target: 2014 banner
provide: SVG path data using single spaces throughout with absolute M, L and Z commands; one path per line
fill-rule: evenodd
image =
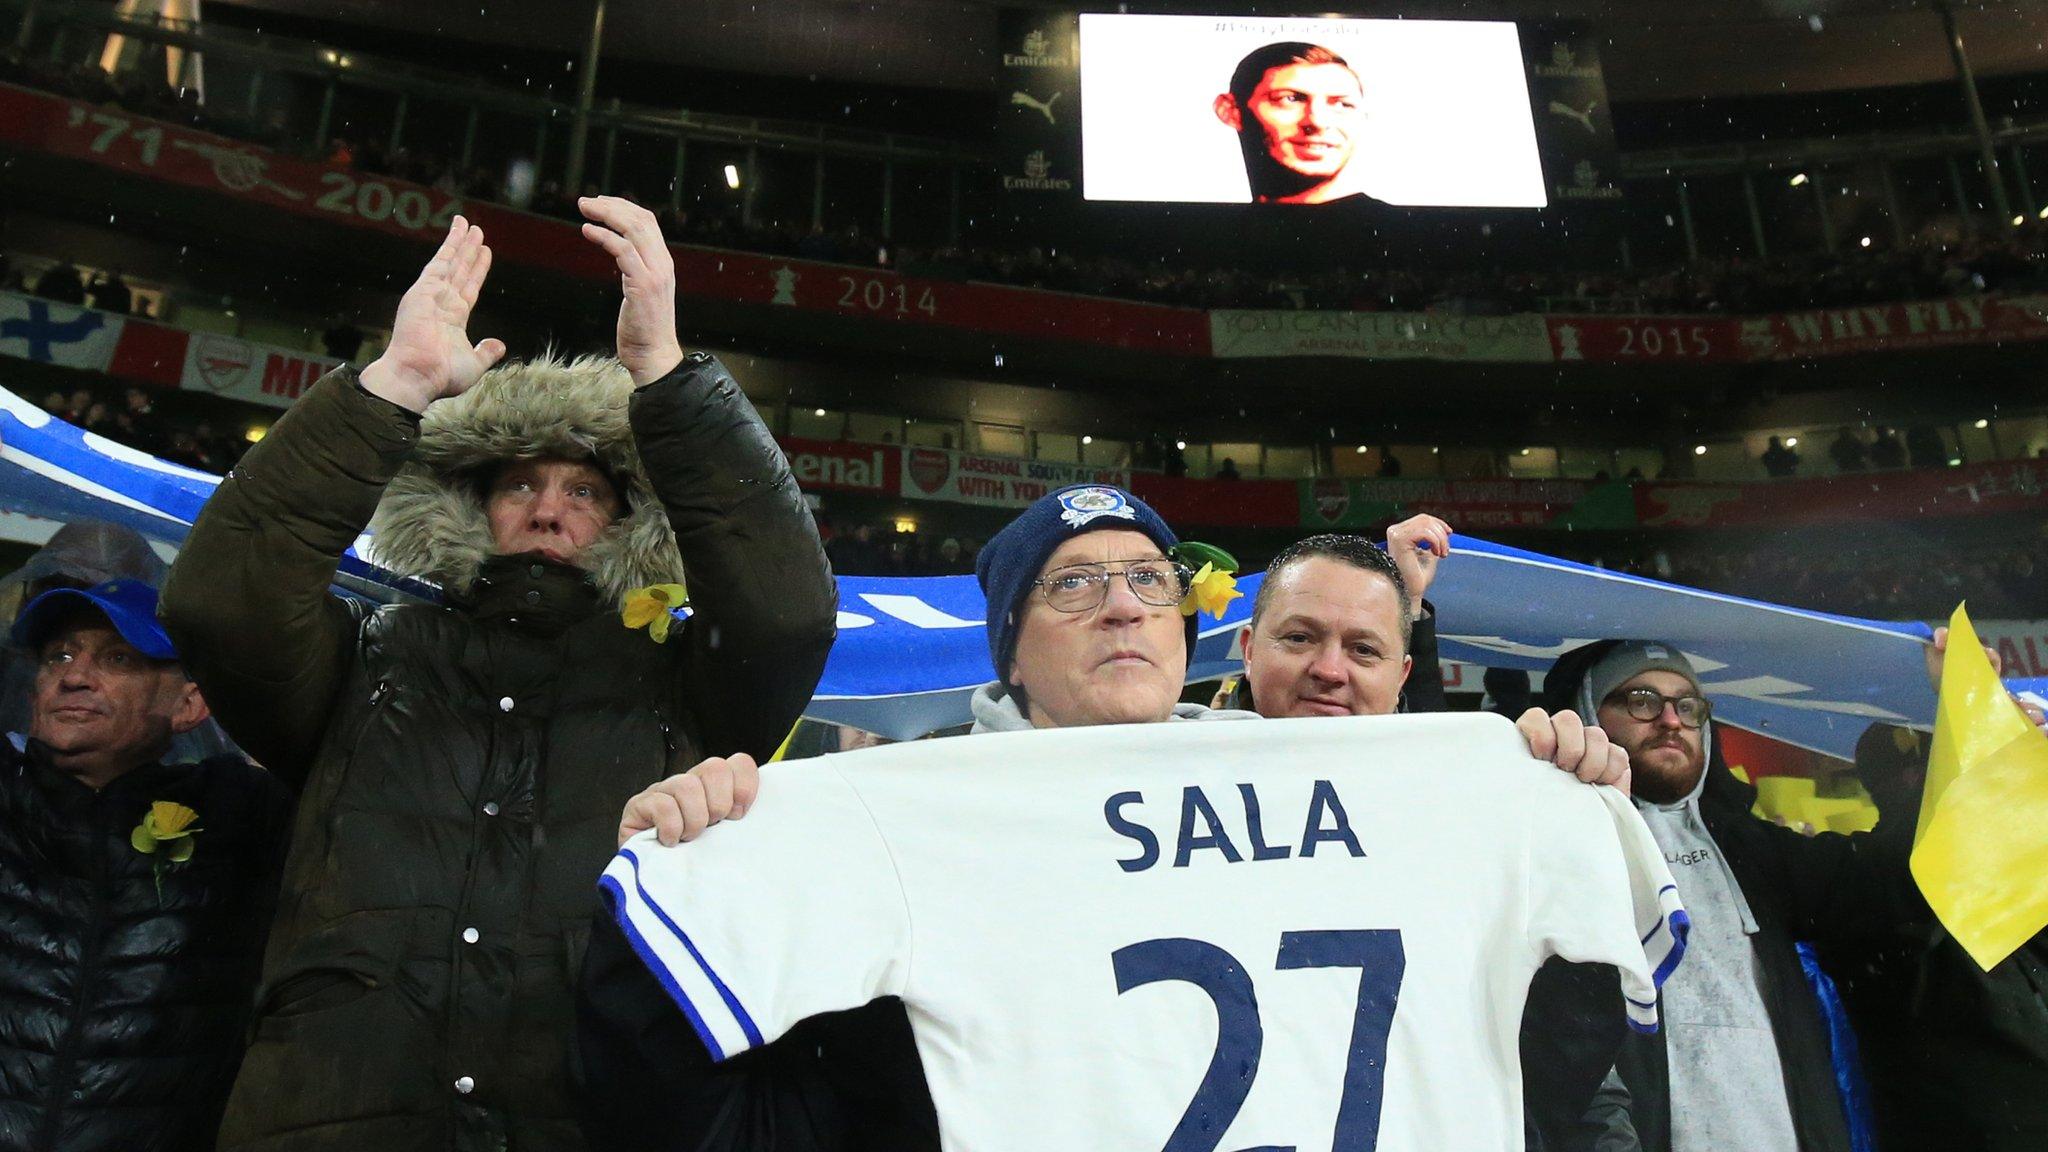
M 2048 339 L 2048 295 L 1979 295 L 1755 316 L 1575 315 L 1202 310 L 897 273 L 893 271 L 675 244 L 679 288 L 687 296 L 893 325 L 945 328 L 1185 358 L 1341 358 L 1517 363 L 1751 362 Z M 502 260 L 594 282 L 611 282 L 617 273 L 606 254 L 581 240 L 571 222 L 437 192 L 402 180 L 298 158 L 190 128 L 0 83 L 0 145 L 198 191 L 332 226 L 433 242 L 458 213 L 483 226 Z M 1067 24 L 1019 28 L 1011 69 L 1032 73 L 1071 65 L 1070 43 L 1046 30 Z M 1034 188 L 1061 182 L 1049 150 L 1036 148 L 1017 161 L 1025 174 L 1008 178 Z M 1566 77 L 1597 73 L 1598 61 L 1560 40 L 1547 67 Z M 1050 104 L 1051 90 L 1035 94 L 1024 86 L 1008 112 L 1026 122 L 1045 118 L 1032 101 Z M 266 358 L 257 380 L 260 403 L 290 390 Z M 1560 97 L 1549 111 L 1561 123 L 1587 113 Z M 1580 193 L 1612 190 L 1591 164 Z

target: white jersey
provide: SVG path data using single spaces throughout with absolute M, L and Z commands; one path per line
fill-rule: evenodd
M 1681 954 L 1685 918 L 1661 854 L 1629 801 L 1534 760 L 1509 722 L 1484 714 L 1130 726 L 981 735 L 905 744 L 767 768 L 754 809 L 690 843 L 664 849 L 648 833 L 626 844 L 600 882 L 615 918 L 716 1059 L 773 1041 L 803 1018 L 895 994 L 906 1003 L 947 1150 L 1518 1149 L 1522 1139 L 1518 1036 L 1530 976 L 1548 956 L 1618 965 L 1633 1024 L 1654 1029 L 1656 989 Z

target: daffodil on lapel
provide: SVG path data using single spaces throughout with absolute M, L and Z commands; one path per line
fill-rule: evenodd
M 194 834 L 203 830 L 193 825 L 199 816 L 192 808 L 174 802 L 156 801 L 131 833 L 130 843 L 138 851 L 145 854 L 162 853 L 162 858 L 173 863 L 182 863 L 191 857 L 195 849 Z
M 674 619 L 673 610 L 688 603 L 686 587 L 681 584 L 654 584 L 629 591 L 625 597 L 621 613 L 622 624 L 629 629 L 646 628 L 650 637 L 657 643 L 664 643 Z

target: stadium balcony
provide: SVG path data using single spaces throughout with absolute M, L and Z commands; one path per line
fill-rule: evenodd
M 1736 387 L 1758 394 L 1867 387 L 1873 357 L 1897 362 L 1940 349 L 1938 396 L 1944 403 L 1988 413 L 2001 396 L 1993 375 L 2018 372 L 2047 345 L 2048 321 L 2031 296 L 1991 294 L 1751 316 L 1199 309 L 1093 297 L 731 249 L 676 244 L 688 337 L 719 347 L 879 354 L 886 362 L 1092 392 L 1108 427 L 1150 426 L 1158 407 L 1131 385 L 1178 387 L 1187 426 L 1161 432 L 1197 441 L 1226 439 L 1251 388 L 1291 411 L 1290 439 L 1385 439 L 1377 388 L 1388 380 L 1379 362 L 1398 362 L 1406 402 L 1427 425 L 1429 405 L 1467 436 L 1508 444 L 1526 437 L 1527 415 L 1512 409 L 1533 393 L 1553 404 L 1581 401 L 1584 411 L 1551 411 L 1556 422 L 1585 421 L 1647 366 L 1692 374 L 1685 386 L 1705 394 Z M 605 330 L 610 271 L 566 221 L 399 179 L 365 175 L 327 152 L 314 161 L 105 105 L 99 92 L 77 97 L 0 84 L 0 147 L 14 160 L 0 176 L 14 203 L 12 234 L 43 237 L 23 254 L 122 267 L 121 245 L 152 245 L 166 279 L 198 260 L 243 271 L 216 277 L 209 290 L 237 298 L 282 276 L 364 323 L 395 267 L 407 267 L 457 211 L 483 224 L 501 258 L 490 302 L 524 330 L 572 347 Z M 813 407 L 848 408 L 847 396 L 816 396 Z M 1750 427 L 1781 423 L 1752 411 Z M 1709 438 L 1735 429 L 1699 426 Z M 1874 418 L 1905 422 L 1906 411 Z
M 1092 474 L 1127 481 L 1181 522 L 1256 533 L 1371 526 L 1423 509 L 1477 532 L 1611 532 L 1625 551 L 1632 532 L 2038 514 L 2048 408 L 2016 402 L 2011 386 L 2048 350 L 2048 312 L 2025 292 L 2039 283 L 2042 231 L 2031 226 L 1950 236 L 1957 219 L 1930 221 L 1926 244 L 1689 264 L 1657 275 L 1359 272 L 1356 284 L 1332 286 L 955 246 L 952 227 L 982 158 L 960 144 L 612 107 L 595 119 L 593 183 L 610 190 L 666 189 L 689 339 L 746 359 L 741 377 L 830 511 L 890 526 L 1009 506 L 1034 486 Z M 17 289 L 63 261 L 126 272 L 154 320 L 0 295 L 13 327 L 0 344 L 11 387 L 32 401 L 76 387 L 43 369 L 61 364 L 160 389 L 166 408 L 192 404 L 190 443 L 156 445 L 198 466 L 219 465 L 341 354 L 323 337 L 355 330 L 370 355 L 393 282 L 458 211 L 483 224 L 501 258 L 485 308 L 494 327 L 580 348 L 610 330 L 612 268 L 580 240 L 545 172 L 561 148 L 565 107 L 462 76 L 422 72 L 295 41 L 219 28 L 139 25 L 92 6 L 46 0 L 0 76 L 0 137 Z M 789 214 L 823 224 L 839 160 L 959 178 L 910 180 L 879 218 L 832 231 L 780 229 Z M 212 97 L 205 107 L 143 77 L 159 48 L 206 54 Z M 756 198 L 776 151 L 804 160 L 803 203 L 779 208 Z M 1637 158 L 1632 167 L 1717 172 L 1732 163 L 1725 151 Z M 1769 438 L 1801 454 L 1792 479 L 1766 483 Z M 127 64 L 112 75 L 87 62 L 112 34 L 129 38 Z M 1653 420 L 1640 408 L 1646 369 L 1674 396 Z M 1853 425 L 1863 464 L 1845 466 L 1829 449 Z M 1789 307 L 1822 298 L 1841 306 L 1736 313 L 1728 301 Z M 1939 136 L 1899 140 L 1900 148 L 1967 147 Z M 123 247 L 154 252 L 155 269 L 122 261 Z M 1073 287 L 1169 301 L 1077 295 Z M 1797 148 L 1758 164 L 1804 163 Z M 1402 426 L 1386 419 L 1393 386 Z
M 1425 266 L 1344 269 L 1317 264 L 1282 272 L 1149 261 L 966 240 L 962 217 L 990 213 L 991 158 L 980 144 L 740 117 L 628 107 L 615 100 L 591 113 L 587 165 L 569 128 L 575 108 L 458 73 L 430 71 L 311 43 L 211 24 L 132 19 L 77 0 L 44 0 L 21 9 L 14 49 L 0 59 L 0 79 L 213 132 L 329 165 L 322 179 L 362 172 L 354 186 L 326 182 L 328 211 L 421 216 L 413 190 L 429 195 L 425 220 L 441 219 L 446 201 L 488 201 L 573 220 L 575 194 L 602 190 L 661 208 L 672 239 L 710 247 L 899 272 L 934 281 L 978 280 L 1201 309 L 1750 316 L 2034 290 L 2044 285 L 2044 226 L 2022 177 L 2023 212 L 2012 221 L 1984 221 L 1969 200 L 1906 209 L 1887 175 L 1885 204 L 1830 210 L 1809 170 L 1868 184 L 1868 166 L 1973 155 L 1976 143 L 1964 133 L 1910 132 L 1743 147 L 1701 146 L 1623 154 L 1622 176 L 1658 236 L 1632 235 L 1645 252 L 1666 248 L 1683 232 L 1683 260 L 1664 267 L 1464 272 Z M 1753 184 L 1782 177 L 1818 196 L 1819 244 L 1770 256 Z M 1755 243 L 1742 252 L 1705 252 L 1694 229 L 1698 189 L 1737 177 L 1750 204 Z M 2048 136 L 2048 123 L 2006 123 L 1994 139 L 2015 152 Z M 207 96 L 160 78 L 204 58 Z M 922 291 L 867 310 L 925 309 Z M 865 284 L 853 274 L 852 307 L 864 305 Z

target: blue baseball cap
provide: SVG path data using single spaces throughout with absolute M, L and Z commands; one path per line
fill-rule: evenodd
M 158 591 L 150 585 L 137 579 L 116 579 L 85 589 L 61 588 L 44 592 L 29 603 L 15 620 L 10 637 L 17 646 L 32 650 L 43 644 L 68 612 L 74 611 L 82 602 L 100 612 L 118 633 L 142 655 L 155 660 L 178 660 L 178 656 L 170 638 L 157 621 Z

